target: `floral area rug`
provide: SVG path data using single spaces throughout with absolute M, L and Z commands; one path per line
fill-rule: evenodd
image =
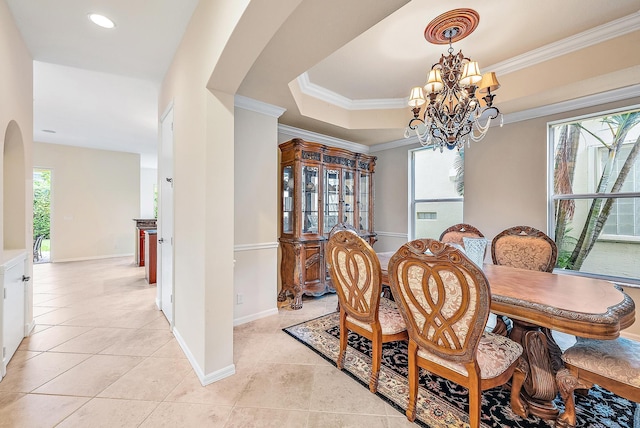
M 468 427 L 468 395 L 466 389 L 450 381 L 431 375 L 421 369 L 416 422 L 420 426 L 434 428 Z M 638 404 L 617 396 L 595 385 L 586 396 L 576 394 L 577 427 L 640 428 L 640 411 Z M 382 363 L 377 394 L 403 414 L 408 403 L 407 364 L 407 347 L 405 341 L 383 344 Z M 339 349 L 339 318 L 337 312 L 282 329 L 287 333 L 313 350 L 335 365 Z M 553 422 L 548 422 L 534 416 L 524 419 L 514 414 L 509 405 L 509 389 L 505 387 L 499 387 L 483 392 L 482 405 L 482 428 L 495 427 L 518 427 L 522 428 L 545 427 L 554 427 Z M 371 363 L 370 341 L 350 331 L 346 355 L 344 372 L 360 382 L 367 389 Z M 560 410 L 564 409 L 562 401 L 557 398 L 556 403 Z

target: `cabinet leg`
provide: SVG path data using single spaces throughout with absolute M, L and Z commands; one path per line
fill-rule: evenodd
M 291 304 L 291 308 L 294 310 L 298 310 L 302 308 L 303 304 L 302 299 L 302 293 L 303 292 L 299 291 L 295 293 L 295 296 Z
M 282 302 L 286 301 L 287 297 L 287 290 L 283 288 L 279 293 L 277 298 L 278 302 Z

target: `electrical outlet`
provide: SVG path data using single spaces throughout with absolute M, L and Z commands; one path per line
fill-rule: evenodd
M 236 303 L 239 304 L 243 304 L 243 294 L 241 293 L 237 293 L 236 298 Z

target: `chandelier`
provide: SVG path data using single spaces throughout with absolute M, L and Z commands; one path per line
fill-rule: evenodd
M 419 142 L 424 146 L 436 148 L 461 149 L 472 140 L 479 141 L 486 135 L 492 120 L 499 117 L 502 125 L 502 115 L 497 107 L 493 106 L 494 93 L 500 86 L 495 74 L 491 72 L 481 75 L 478 63 L 464 56 L 461 50 L 455 55 L 452 43 L 464 38 L 474 31 L 479 21 L 479 14 L 473 9 L 457 9 L 445 13 L 432 20 L 425 29 L 424 37 L 432 44 L 449 44 L 448 55 L 442 55 L 438 63 L 434 64 L 428 74 L 427 82 L 423 87 L 412 87 L 408 103 L 412 110 L 413 116 L 405 130 L 405 138 L 409 138 L 413 134 L 417 135 Z

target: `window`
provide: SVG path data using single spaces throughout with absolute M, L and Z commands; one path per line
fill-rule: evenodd
M 417 212 L 417 217 L 415 217 L 419 220 L 437 220 L 437 212 Z
M 640 108 L 636 106 L 623 110 L 607 112 L 596 116 L 583 117 L 549 124 L 550 205 L 549 214 L 550 231 L 555 238 L 559 250 L 558 267 L 592 275 L 625 279 L 635 281 L 640 281 L 640 238 Z
M 463 216 L 463 151 L 454 150 L 441 152 L 426 148 L 410 151 L 411 165 L 411 219 L 412 239 L 425 238 L 438 239 L 442 231 L 453 224 L 461 223 Z
M 617 200 L 613 203 L 610 214 L 605 224 L 600 239 L 640 240 L 640 199 L 625 198 Z M 619 190 L 625 193 L 636 193 L 640 192 L 640 165 L 637 161 L 632 163 L 626 179 Z M 620 154 L 612 165 L 611 174 L 615 177 L 619 176 L 626 160 L 632 153 L 633 144 L 627 143 L 620 148 Z M 598 155 L 597 157 L 598 161 L 597 167 L 601 175 L 607 162 L 608 151 L 604 146 L 597 149 Z

